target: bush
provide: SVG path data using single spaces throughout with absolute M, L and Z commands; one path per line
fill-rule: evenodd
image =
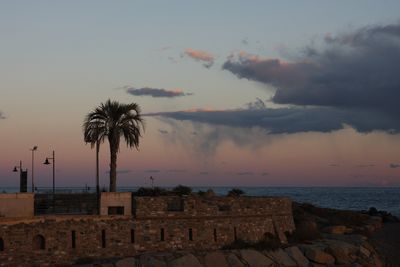
M 234 188 L 228 192 L 227 196 L 230 197 L 238 197 L 246 193 L 242 190 L 237 188 Z
M 248 248 L 254 249 L 260 251 L 265 251 L 276 250 L 280 248 L 282 244 L 281 243 L 278 237 L 270 233 L 265 233 L 264 235 L 264 239 L 261 240 L 257 242 L 253 242 L 245 241 L 241 239 L 236 240 L 230 244 L 223 247 L 222 249 L 228 250 L 239 249 L 250 249 Z
M 165 189 L 162 189 L 158 187 L 151 188 L 147 187 L 140 187 L 137 191 L 133 193 L 136 196 L 157 196 L 166 195 L 166 193 Z
M 205 196 L 206 196 L 206 192 L 201 190 L 200 189 L 197 193 L 198 195 L 202 197 Z
M 189 187 L 181 185 L 180 185 L 176 186 L 176 187 L 172 189 L 172 193 L 176 195 L 182 196 L 185 195 L 190 195 L 192 193 L 192 189 Z

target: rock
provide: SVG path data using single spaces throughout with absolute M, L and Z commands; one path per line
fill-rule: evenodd
M 263 253 L 266 255 L 270 258 L 277 262 L 279 266 L 290 267 L 297 267 L 297 265 L 295 261 L 282 249 L 277 249 L 279 250 L 271 251 L 267 251 Z
M 276 264 L 269 258 L 259 252 L 254 250 L 247 249 L 245 250 L 240 250 L 241 257 L 247 262 L 250 267 L 265 267 L 276 266 Z
M 363 246 L 360 246 L 359 248 L 360 254 L 367 258 L 370 256 L 371 252 Z
M 326 233 L 333 234 L 342 234 L 346 233 L 347 228 L 345 227 L 347 226 L 342 225 L 339 225 L 335 226 L 331 226 L 323 228 L 322 231 Z
M 359 246 L 367 240 L 367 239 L 365 236 L 357 234 L 347 235 L 329 234 L 325 234 L 324 237 L 325 239 L 338 240 L 348 243 L 358 246 Z
M 229 265 L 224 256 L 222 252 L 217 251 L 215 252 L 211 252 L 206 254 L 204 258 L 206 267 L 229 267 Z
M 165 267 L 168 265 L 165 262 L 160 260 L 153 257 L 147 257 L 145 262 L 145 266 L 148 267 Z
M 327 247 L 325 251 L 334 256 L 336 264 L 344 264 L 344 265 L 352 263 L 356 258 L 355 253 L 358 249 L 356 247 L 350 244 L 340 241 L 332 241 L 334 242 L 329 242 L 329 246 Z
M 115 267 L 135 267 L 135 259 L 132 257 L 128 257 L 130 258 L 126 258 L 119 260 L 115 263 Z
M 172 267 L 203 267 L 198 260 L 193 254 L 188 254 L 181 257 L 170 262 L 169 266 Z
M 374 258 L 374 263 L 376 267 L 382 267 L 383 265 L 383 264 L 380 258 L 379 258 L 376 254 Z
M 293 246 L 285 249 L 285 251 L 295 262 L 299 267 L 308 267 L 309 265 L 309 261 L 303 254 L 298 247 L 294 246 Z
M 309 246 L 307 250 L 306 248 L 305 255 L 309 260 L 310 260 L 317 263 L 324 264 L 333 265 L 335 262 L 335 258 L 331 255 L 325 252 L 319 248 L 317 247 Z
M 230 267 L 243 267 L 245 266 L 238 258 L 235 254 L 231 253 L 229 255 L 228 253 L 227 260 L 228 262 Z

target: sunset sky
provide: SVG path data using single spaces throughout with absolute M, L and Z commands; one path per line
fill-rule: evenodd
M 39 146 L 35 156 L 35 178 L 37 186 L 51 186 L 51 167 L 41 163 L 56 150 L 56 186 L 93 186 L 95 181 L 95 151 L 83 142 L 82 123 L 86 114 L 107 99 L 139 103 L 145 116 L 146 128 L 139 151 L 127 149 L 122 142 L 118 162 L 118 186 L 149 186 L 149 176 L 154 176 L 156 185 L 165 186 L 184 185 L 273 186 L 400 186 L 400 1 L 175 1 L 10 1 L 0 1 L 0 187 L 19 185 L 18 174 L 11 171 L 22 160 L 24 168 L 28 168 L 30 185 L 31 159 L 30 147 Z M 106 141 L 101 148 L 101 185 L 108 185 L 109 149 Z

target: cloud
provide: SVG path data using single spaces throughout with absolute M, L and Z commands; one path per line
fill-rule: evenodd
M 262 171 L 261 176 L 268 176 L 270 174 L 267 172 L 263 172 Z
M 237 172 L 236 175 L 243 176 L 250 176 L 254 175 L 254 173 L 249 171 L 245 171 L 241 172 Z
M 391 168 L 400 168 L 400 164 L 392 163 L 388 166 Z
M 5 119 L 6 118 L 3 112 L 0 111 L 0 119 Z
M 184 93 L 181 89 L 171 90 L 162 89 L 145 87 L 143 88 L 135 88 L 127 86 L 125 86 L 126 92 L 129 94 L 137 96 L 149 96 L 157 98 L 161 98 L 162 97 L 166 98 L 170 98 L 186 96 L 193 95 L 192 93 L 188 94 Z
M 164 135 L 164 134 L 168 134 L 168 131 L 163 129 L 158 129 L 158 132 Z
M 214 56 L 211 54 L 205 51 L 200 50 L 196 50 L 188 48 L 184 51 L 184 55 L 185 55 L 197 61 L 202 62 L 204 67 L 209 68 L 213 65 L 214 61 Z
M 162 172 L 160 170 L 156 169 L 150 169 L 143 171 L 146 173 L 157 173 Z
M 256 55 L 252 55 L 242 52 L 236 55 L 228 57 L 222 68 L 231 72 L 238 77 L 256 81 L 275 87 L 276 91 L 272 98 L 273 102 L 281 104 L 291 104 L 305 106 L 320 106 L 352 109 L 357 108 L 372 111 L 383 112 L 398 119 L 400 112 L 400 106 L 397 101 L 400 97 L 400 76 L 397 72 L 400 68 L 400 23 L 390 25 L 365 27 L 352 32 L 338 35 L 334 37 L 327 35 L 322 41 L 322 50 L 313 45 L 305 47 L 302 54 L 292 61 L 286 61 L 281 59 L 265 58 Z
M 172 170 L 168 170 L 167 172 L 174 173 L 184 173 L 188 171 L 184 169 L 170 169 Z
M 124 169 L 122 170 L 117 170 L 117 174 L 125 174 L 130 173 L 133 171 L 128 169 Z M 109 172 L 111 171 L 106 171 L 107 174 L 111 173 Z
M 198 173 L 201 175 L 207 175 L 210 173 L 206 171 L 202 171 Z
M 349 110 L 326 107 L 316 107 L 312 108 L 302 107 L 278 108 L 262 108 L 262 100 L 258 99 L 256 104 L 247 105 L 247 109 L 238 109 L 219 111 L 208 111 L 204 110 L 190 111 L 167 112 L 151 114 L 153 116 L 159 116 L 169 118 L 180 121 L 188 121 L 239 128 L 261 128 L 272 134 L 307 132 L 331 132 L 345 128 L 347 124 L 360 132 L 367 133 L 376 130 L 380 130 L 392 133 L 396 133 L 400 132 L 400 125 L 394 117 L 378 112 L 374 112 L 366 110 Z
M 368 168 L 375 167 L 375 165 L 373 164 L 358 164 L 360 165 L 356 165 L 356 167 L 363 168 Z

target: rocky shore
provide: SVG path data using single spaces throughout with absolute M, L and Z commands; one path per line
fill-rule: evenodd
M 82 262 L 73 266 L 98 267 L 131 267 L 135 266 L 146 267 L 246 267 L 270 266 L 295 267 L 328 267 L 332 266 L 351 267 L 383 267 L 400 266 L 400 256 L 397 256 L 399 250 L 400 226 L 396 217 L 386 212 L 381 212 L 374 209 L 362 212 L 346 211 L 322 208 L 307 204 L 294 203 L 293 208 L 296 230 L 293 234 L 287 234 L 287 243 L 280 243 L 272 237 L 256 244 L 250 244 L 240 240 L 225 248 L 217 251 L 176 251 L 159 253 L 155 252 L 138 255 L 129 258 L 104 260 L 91 263 Z

